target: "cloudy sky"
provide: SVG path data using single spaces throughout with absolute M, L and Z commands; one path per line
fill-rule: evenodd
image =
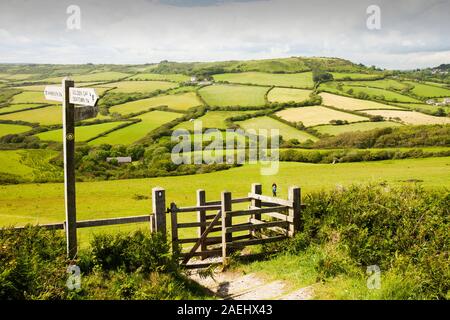
M 162 60 L 183 61 L 212 61 L 238 59 L 255 59 L 296 56 L 325 56 L 346 58 L 358 63 L 393 69 L 406 69 L 433 66 L 450 62 L 450 0 L 344 0 L 338 1 L 262 0 L 70 0 L 0 0 L 0 62 L 65 63 L 148 63 Z M 368 5 L 378 5 L 381 11 L 381 30 L 368 30 L 366 22 L 370 15 L 366 13 Z M 71 5 L 77 5 L 81 11 L 81 29 L 67 29 L 67 8 Z

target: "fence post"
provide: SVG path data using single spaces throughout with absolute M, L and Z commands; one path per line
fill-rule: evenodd
M 289 189 L 289 194 L 288 199 L 292 201 L 293 203 L 292 208 L 289 209 L 289 215 L 292 219 L 292 223 L 289 224 L 289 236 L 294 236 L 296 232 L 300 230 L 300 225 L 301 203 L 301 191 L 300 187 L 295 186 L 291 186 Z
M 221 195 L 221 210 L 222 232 L 222 257 L 224 266 L 228 264 L 227 255 L 228 257 L 227 242 L 232 242 L 232 233 L 227 233 L 226 228 L 232 226 L 232 217 L 226 214 L 227 212 L 232 210 L 232 203 L 231 201 L 232 197 L 231 192 L 224 191 Z
M 262 185 L 259 183 L 253 183 L 251 186 L 251 193 L 257 194 L 260 195 L 262 194 Z M 261 200 L 258 200 L 252 199 L 251 202 L 252 207 L 262 208 L 261 207 Z M 261 220 L 261 214 L 256 214 L 249 217 L 249 221 L 253 218 L 259 220 Z M 255 230 L 250 230 L 249 235 L 251 236 L 255 236 Z
M 198 228 L 198 237 L 200 238 L 206 229 L 206 211 L 204 210 L 200 210 L 198 211 L 197 212 L 197 221 L 203 225 Z M 197 190 L 197 206 L 201 206 L 205 205 L 206 201 L 206 197 L 205 190 L 201 189 Z M 206 251 L 207 249 L 206 241 L 201 242 L 200 250 L 202 251 Z M 201 255 L 201 260 L 207 259 L 207 255 Z
M 172 252 L 175 252 L 178 248 L 178 229 L 177 216 L 176 205 L 173 201 L 170 205 L 171 219 L 171 223 L 172 243 Z
M 165 197 L 165 190 L 160 187 L 156 187 L 152 189 L 152 204 L 153 212 L 155 216 L 155 232 L 161 232 L 166 237 L 166 215 L 165 210 L 166 212 Z

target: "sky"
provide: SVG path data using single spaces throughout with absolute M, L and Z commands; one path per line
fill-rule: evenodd
M 391 69 L 410 69 L 431 67 L 450 62 L 450 0 L 344 0 L 338 1 L 264 0 L 54 0 L 0 0 L 0 63 L 98 63 L 137 64 L 158 62 L 162 60 L 179 61 L 211 61 L 277 58 L 295 56 L 321 56 L 345 58 L 357 63 Z M 368 29 L 367 20 L 373 21 L 373 12 L 367 13 L 367 9 L 371 4 L 380 8 L 379 29 Z M 72 11 L 66 12 L 72 4 L 80 9 L 80 28 L 68 28 L 67 22 L 76 22 Z

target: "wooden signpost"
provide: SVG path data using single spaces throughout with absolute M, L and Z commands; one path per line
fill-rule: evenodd
M 58 101 L 62 103 L 63 109 L 63 131 L 64 161 L 65 200 L 65 211 L 66 215 L 65 228 L 67 244 L 67 254 L 69 259 L 73 259 L 77 256 L 76 205 L 75 180 L 75 161 L 74 157 L 75 149 L 75 122 L 95 117 L 99 114 L 96 105 L 98 97 L 93 88 L 75 88 L 73 80 L 66 78 L 62 80 L 62 87 L 52 86 L 46 86 L 44 92 L 45 98 L 48 100 Z M 83 106 L 75 108 L 75 104 Z

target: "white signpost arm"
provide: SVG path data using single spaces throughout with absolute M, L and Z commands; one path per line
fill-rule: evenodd
M 67 243 L 67 254 L 69 259 L 74 259 L 77 254 L 77 240 L 76 217 L 76 205 L 75 182 L 75 159 L 74 155 L 75 151 L 75 137 L 74 104 L 70 103 L 69 93 L 70 88 L 74 87 L 74 81 L 66 79 L 62 80 L 63 102 L 63 128 L 64 164 L 65 186 L 65 211 L 66 217 L 65 228 Z

